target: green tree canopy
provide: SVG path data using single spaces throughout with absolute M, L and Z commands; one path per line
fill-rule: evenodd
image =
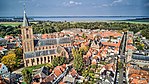
M 14 70 L 15 66 L 17 62 L 16 54 L 9 54 L 5 56 L 1 59 L 1 61 L 2 63 L 6 65 L 6 66 L 12 70 Z
M 15 51 L 16 56 L 19 58 L 23 58 L 23 52 L 22 48 L 16 48 Z
M 22 71 L 23 81 L 27 83 L 25 84 L 31 84 L 32 78 L 32 74 L 28 69 L 24 68 Z
M 52 60 L 52 65 L 55 67 L 63 64 L 66 63 L 66 57 L 60 56 L 56 57 Z
M 83 60 L 83 56 L 82 52 L 81 52 L 78 50 L 77 50 L 73 53 L 75 53 L 74 56 L 74 60 L 73 65 L 76 70 L 80 72 L 81 72 L 84 66 Z

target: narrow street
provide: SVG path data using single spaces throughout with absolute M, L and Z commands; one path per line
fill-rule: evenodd
M 125 80 L 126 80 L 124 73 L 125 75 L 125 67 L 124 67 L 120 69 L 118 67 L 119 64 L 117 63 L 122 63 L 123 67 L 125 63 L 125 58 L 126 58 L 125 54 L 125 50 L 127 38 L 127 33 L 125 32 L 122 39 L 119 52 L 119 58 L 118 56 L 116 67 L 117 65 L 116 69 L 116 73 L 115 80 L 114 84 L 125 84 Z

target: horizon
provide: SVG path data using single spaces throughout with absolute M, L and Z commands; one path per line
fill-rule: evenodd
M 92 18 L 96 17 L 94 18 L 99 17 L 149 17 L 149 15 L 141 15 L 143 16 L 139 15 L 141 16 L 133 15 L 135 16 L 131 16 L 125 15 L 127 16 L 123 15 L 48 15 L 50 16 L 46 15 L 48 16 L 42 15 L 37 16 L 39 15 L 31 16 L 32 15 L 27 15 L 27 17 L 40 18 L 47 18 L 45 17 L 50 18 L 68 18 L 66 17 L 71 18 L 71 17 L 74 18 L 83 18 L 81 17 L 86 18 L 90 17 L 88 18 L 94 17 Z M 24 15 L 20 16 L 0 16 L 0 18 L 22 18 L 23 16 Z

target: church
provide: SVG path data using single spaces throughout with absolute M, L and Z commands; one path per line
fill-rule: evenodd
M 30 25 L 25 11 L 24 9 L 24 14 L 22 27 L 21 28 L 22 38 L 23 54 L 24 65 L 25 67 L 30 66 L 32 66 L 40 64 L 50 63 L 54 58 L 58 56 L 65 56 L 68 63 L 70 58 L 72 46 L 71 42 L 71 38 L 67 36 L 58 36 L 57 33 L 47 34 L 50 36 L 56 36 L 53 38 L 48 38 L 44 39 L 40 37 L 36 38 L 37 34 L 33 34 L 33 29 L 31 25 Z

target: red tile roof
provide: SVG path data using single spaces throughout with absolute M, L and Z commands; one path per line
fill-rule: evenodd
M 48 38 L 48 34 L 42 34 L 42 38 L 41 36 L 42 39 L 47 39 Z
M 61 72 L 60 68 L 56 68 L 58 67 L 54 68 L 54 70 L 53 70 L 55 75 L 58 77 L 59 76 L 62 74 L 62 70 Z
M 71 77 L 77 76 L 77 71 L 75 69 L 71 69 L 70 74 L 73 76 Z
M 92 60 L 92 65 L 96 65 L 96 63 L 97 63 L 95 59 Z
M 133 41 L 134 40 L 130 39 L 126 41 L 128 42 L 126 43 L 131 43 L 132 45 Z
M 143 82 L 143 84 L 146 84 L 145 81 L 149 82 L 149 72 L 143 70 L 136 70 L 136 69 L 129 67 L 129 80 L 130 80 L 130 84 L 132 81 L 135 82 L 135 80 L 132 80 L 132 79 L 138 79 L 138 81 Z M 142 80 L 142 78 L 144 79 Z M 142 84 L 142 83 L 141 83 Z
M 103 37 L 111 37 L 109 36 L 117 37 L 121 37 L 122 35 L 123 34 L 113 31 L 105 31 L 103 32 L 99 32 L 100 36 Z
M 5 48 L 1 46 L 0 45 L 0 50 L 3 50 Z
M 115 65 L 113 64 L 106 64 L 105 67 L 106 70 L 110 70 L 111 69 L 115 70 Z
M 66 68 L 66 64 L 61 65 L 63 66 L 59 66 L 55 67 L 53 71 L 54 71 L 54 73 L 57 77 L 61 75 L 65 70 Z
M 127 49 L 135 50 L 137 48 L 133 47 L 135 46 L 127 45 L 126 49 L 129 50 Z
M 55 76 L 56 75 L 52 74 L 51 75 L 46 77 L 43 81 L 44 82 L 52 82 L 54 80 Z
M 103 45 L 110 46 L 119 47 L 120 46 L 120 42 L 118 43 L 106 42 L 102 42 Z

